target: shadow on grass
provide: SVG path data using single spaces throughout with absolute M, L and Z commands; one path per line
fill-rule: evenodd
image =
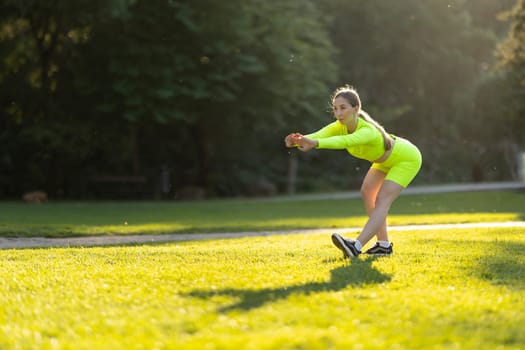
M 510 288 L 525 289 L 525 243 L 509 242 L 500 241 L 487 244 L 487 251 L 493 251 L 481 259 L 475 267 L 480 278 L 493 284 L 498 285 L 504 285 Z
M 372 267 L 372 262 L 378 257 L 369 257 L 365 259 L 353 259 L 350 264 L 338 267 L 330 271 L 330 280 L 326 282 L 313 282 L 297 285 L 287 286 L 279 288 L 271 288 L 254 290 L 252 289 L 228 289 L 209 291 L 198 290 L 188 293 L 189 296 L 201 298 L 205 299 L 214 296 L 228 296 L 240 299 L 235 303 L 221 308 L 217 311 L 224 312 L 235 310 L 249 310 L 260 307 L 267 303 L 275 302 L 288 297 L 293 294 L 300 295 L 308 295 L 316 293 L 329 292 L 336 292 L 344 289 L 349 286 L 361 286 L 386 282 L 391 280 L 391 276 L 385 274 Z
M 454 258 L 457 265 L 455 269 L 463 270 L 470 276 L 487 282 L 494 285 L 499 285 L 514 289 L 525 290 L 525 243 L 512 241 L 504 241 L 496 238 L 492 241 L 482 242 L 475 242 L 475 246 L 481 246 L 474 251 L 471 251 L 473 247 L 473 241 L 469 240 L 459 241 L 450 241 L 455 245 L 455 249 L 464 252 L 463 256 L 457 254 Z M 447 239 L 441 240 L 427 240 L 421 241 L 421 246 L 438 246 Z

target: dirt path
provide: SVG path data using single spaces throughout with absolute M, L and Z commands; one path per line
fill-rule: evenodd
M 0 237 L 0 249 L 44 248 L 55 247 L 80 247 L 133 244 L 143 244 L 169 242 L 214 239 L 233 238 L 293 234 L 333 233 L 333 231 L 344 232 L 358 231 L 360 229 L 348 227 L 335 230 L 331 228 L 298 230 L 274 231 L 252 232 L 222 233 L 169 234 L 155 235 L 133 235 L 111 236 L 101 236 L 58 238 L 33 237 L 29 238 L 10 238 Z M 496 222 L 453 224 L 421 225 L 395 226 L 388 227 L 391 232 L 399 231 L 418 230 L 437 230 L 454 228 L 458 229 L 520 227 L 525 227 L 525 221 L 517 222 Z

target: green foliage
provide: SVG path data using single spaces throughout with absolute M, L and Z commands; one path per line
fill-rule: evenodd
M 105 115 L 111 122 L 129 129 L 133 139 L 130 144 L 135 158 L 140 160 L 139 168 L 148 168 L 166 164 L 175 169 L 186 169 L 184 173 L 175 173 L 174 183 L 196 184 L 224 194 L 238 193 L 241 180 L 237 171 L 231 171 L 233 163 L 249 176 L 245 181 L 250 183 L 260 170 L 258 166 L 265 157 L 274 158 L 273 147 L 269 153 L 266 145 L 279 142 L 288 118 L 314 114 L 319 97 L 324 95 L 325 82 L 333 78 L 334 67 L 330 62 L 331 45 L 312 1 L 299 6 L 293 1 L 286 1 L 277 6 L 261 2 L 220 2 L 204 1 L 191 4 L 173 1 L 160 4 L 138 0 L 129 10 L 129 17 L 102 23 L 93 30 L 93 39 L 85 48 L 85 56 L 101 47 L 107 48 L 104 55 L 95 57 L 98 73 L 95 80 L 86 80 L 83 85 L 91 87 L 86 91 L 101 102 L 93 108 L 94 113 Z M 94 88 L 99 82 L 98 76 L 106 77 L 108 83 L 101 88 Z M 325 62 L 325 68 L 322 72 L 314 68 L 320 60 Z M 287 14 L 300 10 L 301 16 L 290 18 Z M 229 190 L 223 184 L 227 178 L 232 184 Z M 147 144 L 155 138 L 160 146 Z M 115 134 L 114 128 L 104 132 Z M 260 156 L 256 160 L 253 156 L 254 152 Z M 304 27 L 312 29 L 305 33 Z M 258 142 L 254 143 L 254 132 Z
M 473 102 L 466 97 L 475 93 L 478 79 L 486 77 L 487 71 L 493 64 L 493 53 L 496 42 L 495 31 L 487 27 L 487 20 L 479 24 L 472 20 L 472 15 L 478 11 L 487 16 L 481 9 L 492 9 L 492 24 L 496 21 L 497 11 L 494 4 L 471 4 L 460 1 L 449 2 L 404 0 L 396 2 L 396 7 L 385 1 L 349 2 L 345 1 L 333 2 L 333 8 L 339 10 L 332 26 L 332 36 L 340 51 L 339 64 L 341 68 L 340 81 L 353 83 L 361 93 L 364 107 L 391 132 L 408 138 L 416 143 L 422 150 L 424 163 L 420 176 L 427 180 L 438 179 L 446 181 L 470 180 L 471 166 L 470 158 L 479 153 L 477 148 L 468 144 L 473 140 L 483 142 L 481 135 L 471 135 L 472 139 L 465 139 L 464 132 L 472 131 L 472 126 L 478 123 L 477 115 L 466 110 Z M 501 10 L 505 9 L 504 4 L 499 4 Z
M 360 91 L 365 108 L 391 132 L 414 141 L 423 150 L 424 166 L 416 181 L 471 181 L 473 170 L 481 169 L 482 180 L 501 180 L 515 177 L 515 154 L 523 126 L 519 60 L 510 65 L 509 57 L 517 57 L 521 46 L 518 6 L 510 22 L 498 21 L 498 14 L 510 8 L 514 0 L 397 1 L 395 5 L 384 1 L 240 1 L 147 1 L 143 0 L 75 1 L 4 0 L 0 5 L 0 141 L 3 146 L 0 151 L 0 194 L 14 197 L 27 190 L 41 188 L 58 197 L 89 197 L 89 185 L 95 175 L 142 175 L 148 178 L 148 196 L 159 195 L 160 168 L 169 169 L 170 191 L 162 195 L 172 198 L 188 185 L 203 187 L 209 196 L 229 196 L 250 193 L 257 182 L 269 182 L 282 192 L 287 186 L 287 172 L 292 156 L 299 161 L 298 191 L 345 189 L 356 187 L 368 165 L 341 152 L 288 153 L 283 147 L 283 136 L 292 131 L 311 132 L 331 121 L 327 108 L 330 93 L 338 84 L 353 83 Z M 515 27 L 503 47 L 506 73 L 494 72 L 494 50 L 511 23 Z M 488 95 L 503 102 L 487 106 Z M 487 137 L 495 146 L 487 150 Z M 496 114 L 501 123 L 494 122 Z
M 44 2 L 25 0 L 21 1 L 6 1 L 3 5 L 6 11 L 2 18 L 0 44 L 4 59 L 1 64 L 0 87 L 2 92 L 0 100 L 2 119 L 2 131 L 0 138 L 3 144 L 1 162 L 3 173 L 1 192 L 18 193 L 36 188 L 43 188 L 56 195 L 64 195 L 74 187 L 66 188 L 67 183 L 72 183 L 82 174 L 90 173 L 87 164 L 100 148 L 91 141 L 94 123 L 78 104 L 89 102 L 82 100 L 74 86 L 75 77 L 85 73 L 72 63 L 78 62 L 80 47 L 90 40 L 91 31 L 95 18 L 122 16 L 129 1 L 117 0 L 108 2 L 78 1 L 74 3 L 67 1 Z
M 506 136 L 522 147 L 525 145 L 521 136 L 522 131 L 525 127 L 525 120 L 524 116 L 525 110 L 525 73 L 525 53 L 524 49 L 525 37 L 525 1 L 518 0 L 514 8 L 505 15 L 511 19 L 511 26 L 506 39 L 499 47 L 499 55 L 501 68 L 506 74 L 505 81 L 508 87 L 505 92 L 503 101 L 507 107 L 506 110 L 508 117 L 506 118 L 507 124 Z

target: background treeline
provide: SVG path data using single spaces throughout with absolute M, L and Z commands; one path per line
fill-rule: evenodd
M 283 137 L 291 131 L 312 132 L 330 121 L 329 98 L 335 87 L 348 83 L 357 87 L 367 111 L 393 133 L 411 139 L 421 148 L 425 162 L 416 183 L 507 180 L 517 179 L 518 155 L 524 145 L 525 68 L 524 62 L 525 12 L 522 0 L 398 0 L 394 2 L 381 0 L 226 0 L 0 0 L 0 197 L 17 197 L 27 190 L 42 189 L 55 198 L 93 198 L 102 197 L 179 198 L 270 194 L 274 192 L 354 189 L 368 166 L 342 152 L 316 151 L 305 154 L 283 148 Z

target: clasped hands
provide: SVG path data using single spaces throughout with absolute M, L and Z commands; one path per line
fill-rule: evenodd
M 304 152 L 306 152 L 318 146 L 318 141 L 310 138 L 306 137 L 299 133 L 291 133 L 285 137 L 285 141 L 286 147 L 293 148 L 291 147 L 296 147 L 300 150 Z

